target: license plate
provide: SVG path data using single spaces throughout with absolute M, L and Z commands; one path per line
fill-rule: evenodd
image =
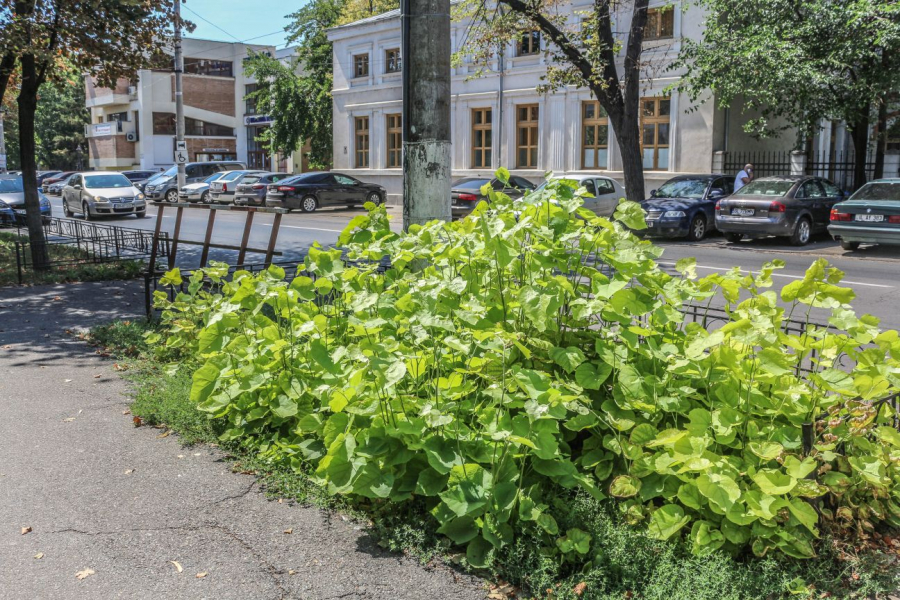
M 732 216 L 753 216 L 755 213 L 755 209 L 743 208 L 736 208 L 732 209 Z
M 647 223 L 648 228 L 653 228 L 656 226 L 657 222 L 653 220 L 646 220 L 646 225 Z
M 16 209 L 15 211 L 17 214 L 24 215 L 26 214 L 26 210 L 22 209 Z
M 856 221 L 867 222 L 884 222 L 884 215 L 868 214 L 858 214 L 854 216 Z

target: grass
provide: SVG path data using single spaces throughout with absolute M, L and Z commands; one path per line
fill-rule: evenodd
M 518 531 L 517 541 L 494 555 L 491 570 L 479 573 L 497 581 L 509 582 L 526 597 L 560 600 L 618 600 L 630 598 L 645 600 L 772 600 L 780 598 L 879 598 L 900 589 L 900 574 L 895 557 L 874 553 L 855 555 L 851 549 L 838 548 L 830 539 L 820 540 L 818 557 L 804 562 L 782 558 L 736 559 L 720 552 L 704 558 L 694 557 L 684 545 L 655 541 L 620 520 L 615 504 L 599 503 L 587 495 L 573 493 L 554 515 L 562 531 L 576 526 L 592 535 L 592 558 L 584 565 L 558 564 L 556 558 L 542 556 L 537 531 Z M 185 444 L 209 443 L 221 446 L 232 458 L 234 471 L 254 473 L 269 496 L 338 511 L 370 524 L 369 533 L 384 548 L 412 556 L 424 563 L 440 559 L 466 566 L 465 557 L 437 532 L 425 501 L 418 499 L 399 505 L 382 502 L 355 502 L 344 497 L 331 497 L 305 473 L 295 471 L 287 464 L 272 464 L 237 443 L 221 443 L 218 437 L 225 428 L 196 410 L 189 400 L 191 376 L 187 369 L 168 369 L 165 364 L 168 357 L 150 351 L 142 336 L 153 325 L 146 322 L 120 322 L 92 329 L 88 341 L 102 347 L 128 366 L 126 373 L 133 385 L 134 402 L 130 411 L 147 425 L 167 427 L 178 433 Z
M 64 262 L 68 264 L 51 267 L 49 271 L 37 272 L 27 268 L 23 272 L 23 283 L 27 285 L 130 279 L 138 276 L 143 271 L 143 262 L 135 260 L 127 260 L 105 263 L 89 263 L 89 254 L 83 250 L 72 246 L 57 244 L 48 245 L 51 262 Z M 15 241 L 27 241 L 26 237 L 8 232 L 0 232 L 0 287 L 19 285 Z

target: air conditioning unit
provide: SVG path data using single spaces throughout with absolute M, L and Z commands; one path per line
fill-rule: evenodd
M 137 133 L 133 131 L 131 131 L 126 133 L 126 140 L 129 142 L 136 142 L 138 138 Z

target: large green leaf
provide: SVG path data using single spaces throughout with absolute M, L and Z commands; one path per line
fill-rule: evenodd
M 674 504 L 666 504 L 653 512 L 648 528 L 648 532 L 651 537 L 661 540 L 667 540 L 677 533 L 690 521 L 689 517 L 685 516 L 683 509 L 679 506 Z
M 770 495 L 781 495 L 789 493 L 796 486 L 797 480 L 789 475 L 773 469 L 762 469 L 753 476 L 753 480 L 760 488 L 763 493 Z

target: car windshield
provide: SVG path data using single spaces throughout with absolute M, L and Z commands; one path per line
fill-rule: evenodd
M 458 181 L 452 185 L 453 188 L 466 189 L 471 189 L 478 190 L 486 184 L 488 184 L 492 181 L 488 179 L 478 178 L 480 179 L 463 179 Z
M 23 186 L 21 178 L 0 179 L 0 193 L 19 193 L 23 192 Z
M 217 172 L 204 179 L 203 182 L 207 184 L 217 180 L 222 176 L 222 172 Z
M 875 183 L 869 183 L 853 194 L 849 199 L 854 200 L 891 201 L 896 202 L 900 202 L 900 182 L 877 182 Z
M 131 182 L 124 176 L 120 174 L 111 174 L 107 175 L 92 175 L 84 177 L 85 183 L 85 187 L 89 189 L 116 188 L 123 188 L 132 186 Z
M 692 198 L 697 199 L 702 198 L 706 189 L 708 181 L 704 179 L 679 179 L 666 182 L 656 192 L 656 197 L 667 198 Z
M 245 184 L 250 184 L 258 182 L 263 176 L 259 175 L 248 175 L 243 178 L 242 183 Z
M 758 180 L 752 182 L 741 188 L 737 193 L 741 195 L 769 196 L 776 197 L 786 195 L 794 185 L 795 181 L 773 180 Z
M 243 175 L 243 172 L 239 171 L 228 173 L 221 177 L 221 181 L 230 182 L 228 181 L 233 181 L 239 178 Z

